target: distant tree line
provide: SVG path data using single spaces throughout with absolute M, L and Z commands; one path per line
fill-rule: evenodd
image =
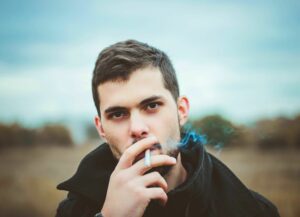
M 223 147 L 232 147 L 236 146 L 245 147 L 251 147 L 266 150 L 275 149 L 300 148 L 300 115 L 299 115 L 292 119 L 282 117 L 271 119 L 260 120 L 256 122 L 251 126 L 239 126 L 229 121 L 218 115 L 211 115 L 213 116 L 208 116 L 201 119 L 195 120 L 191 123 L 193 127 L 197 132 L 206 136 L 207 138 L 207 145 L 213 146 L 218 148 Z
M 197 119 L 190 122 L 191 129 L 204 136 L 205 136 L 208 146 L 212 146 L 216 148 L 231 147 L 247 147 L 256 148 L 261 150 L 282 149 L 300 149 L 300 115 L 290 119 L 282 117 L 271 119 L 260 120 L 249 126 L 238 125 L 230 121 L 219 115 L 212 115 Z M 73 145 L 74 141 L 68 128 L 60 124 L 47 124 L 38 128 L 27 128 L 17 123 L 11 124 L 9 125 L 0 123 L 0 148 L 7 147 L 21 146 L 25 147 L 38 146 L 46 146 L 53 145 L 69 147 Z M 87 124 L 85 128 L 86 143 L 93 142 L 102 143 L 95 128 L 92 124 Z
M 250 142 L 257 144 L 257 146 L 263 149 L 277 148 L 300 148 L 300 115 L 299 115 L 293 119 L 290 119 L 282 117 L 274 119 L 266 120 L 261 120 L 257 122 L 254 127 L 249 130 Z
M 73 140 L 70 132 L 65 126 L 58 124 L 48 124 L 42 127 L 36 128 L 27 128 L 17 123 L 9 124 L 0 124 L 0 148 L 20 146 L 24 147 L 39 146 L 53 145 L 64 146 L 73 146 Z

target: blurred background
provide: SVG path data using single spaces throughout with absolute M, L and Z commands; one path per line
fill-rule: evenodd
M 206 135 L 208 142 L 207 146 L 210 151 L 227 164 L 248 187 L 263 194 L 277 206 L 282 217 L 300 217 L 300 24 L 300 2 L 295 0 L 279 1 L 182 1 L 176 0 L 156 1 L 122 0 L 102 1 L 74 1 L 0 0 L 0 216 L 11 217 L 49 217 L 55 215 L 57 205 L 67 194 L 56 190 L 56 185 L 73 175 L 82 157 L 101 143 L 93 125 L 93 119 L 96 113 L 91 94 L 91 75 L 97 56 L 102 49 L 118 41 L 129 39 L 136 39 L 147 43 L 165 51 L 173 61 L 181 88 L 181 93 L 188 96 L 191 102 L 191 118 L 190 125 L 198 132 Z

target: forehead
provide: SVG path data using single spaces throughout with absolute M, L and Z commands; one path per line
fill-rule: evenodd
M 99 109 L 103 110 L 108 107 L 113 106 L 128 106 L 135 103 L 138 103 L 144 99 L 150 97 L 154 95 L 161 95 L 167 98 L 172 97 L 170 91 L 165 88 L 163 80 L 162 74 L 158 68 L 154 67 L 148 67 L 136 70 L 132 73 L 127 81 L 109 81 L 102 84 L 98 86 L 98 91 L 101 105 Z

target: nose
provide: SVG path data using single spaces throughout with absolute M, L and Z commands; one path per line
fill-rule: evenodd
M 147 124 L 145 120 L 142 115 L 138 112 L 132 112 L 130 118 L 130 133 L 132 138 L 136 140 L 147 137 L 149 133 L 149 129 Z

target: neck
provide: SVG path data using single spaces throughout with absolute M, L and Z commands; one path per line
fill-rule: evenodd
M 174 189 L 185 181 L 187 177 L 187 173 L 185 169 L 182 164 L 181 157 L 181 153 L 179 153 L 177 158 L 177 162 L 169 172 L 164 178 L 165 178 L 167 183 L 168 183 L 168 192 Z

